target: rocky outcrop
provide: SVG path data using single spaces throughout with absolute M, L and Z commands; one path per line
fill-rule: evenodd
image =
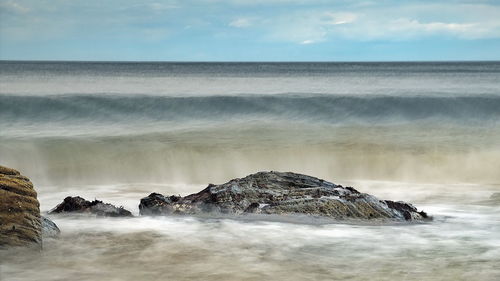
M 160 215 L 183 214 L 189 215 L 210 214 L 225 214 L 229 215 L 258 214 L 292 215 L 297 214 L 332 218 L 336 220 L 385 220 L 408 221 L 421 221 L 429 219 L 424 211 L 419 212 L 411 204 L 378 199 L 374 196 L 359 192 L 351 187 L 345 187 L 310 176 L 288 172 L 261 172 L 239 179 L 234 179 L 224 184 L 218 185 L 211 184 L 200 192 L 183 197 L 177 196 L 164 196 L 155 192 L 140 200 L 140 215 Z
M 90 201 L 86 200 L 81 197 L 78 196 L 74 197 L 66 197 L 63 202 L 58 205 L 53 209 L 48 214 L 64 213 L 73 213 L 92 214 L 97 216 L 112 217 L 127 217 L 132 216 L 132 213 L 122 207 L 117 207 L 113 205 L 108 203 L 104 203 L 98 200 Z
M 42 239 L 42 235 L 41 220 L 39 208 L 39 203 L 37 199 L 37 194 L 30 180 L 13 169 L 2 166 L 0 166 L 0 247 L 13 246 L 24 246 L 32 244 L 37 244 L 41 245 Z

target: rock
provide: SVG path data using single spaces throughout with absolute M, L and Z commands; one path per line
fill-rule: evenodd
M 499 205 L 500 203 L 500 192 L 496 192 L 490 195 L 489 199 L 483 201 L 483 203 L 490 205 Z
M 496 200 L 500 201 L 500 193 L 496 192 L 498 193 L 493 193 L 490 197 L 491 200 Z
M 178 202 L 182 197 L 178 196 L 174 196 L 166 197 L 160 194 L 156 193 L 151 193 L 148 197 L 142 198 L 139 207 L 141 215 L 153 215 L 170 214 L 176 212 L 176 207 L 174 207 L 174 203 Z
M 48 214 L 64 213 L 82 213 L 93 214 L 98 216 L 113 217 L 127 217 L 132 216 L 132 213 L 122 207 L 117 207 L 111 204 L 107 203 L 97 200 L 92 201 L 88 201 L 83 198 L 77 196 L 75 197 L 66 197 L 63 202 L 58 205 L 53 209 Z
M 0 166 L 0 247 L 13 246 L 25 246 L 35 244 L 41 245 L 42 241 L 42 233 L 40 217 L 39 204 L 37 198 L 37 194 L 30 180 L 13 169 L 2 166 Z
M 56 224 L 53 221 L 46 217 L 42 216 L 41 215 L 42 235 L 43 239 L 50 238 L 58 238 L 60 234 L 60 230 Z
M 212 214 L 225 214 L 229 215 L 256 214 L 292 215 L 297 214 L 331 218 L 337 220 L 374 220 L 421 221 L 430 219 L 425 212 L 419 212 L 411 204 L 378 199 L 371 195 L 359 192 L 351 187 L 344 187 L 310 176 L 288 172 L 275 172 L 261 172 L 239 179 L 234 179 L 224 184 L 218 185 L 211 184 L 200 192 L 183 197 L 177 196 L 164 196 L 155 192 L 140 200 L 140 215 L 159 215 L 182 214 L 189 215 Z

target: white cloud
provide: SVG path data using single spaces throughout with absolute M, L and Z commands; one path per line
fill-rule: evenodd
M 397 19 L 390 22 L 388 28 L 388 34 L 400 34 L 402 37 L 406 32 L 407 36 L 414 37 L 420 35 L 432 35 L 445 34 L 452 35 L 464 38 L 469 38 L 474 36 L 474 34 L 478 29 L 480 25 L 479 23 L 457 23 L 449 22 L 451 23 L 443 22 L 421 22 L 418 20 L 414 19 L 400 18 L 402 19 Z
M 0 2 L 0 9 L 5 10 L 8 12 L 11 12 L 21 14 L 25 14 L 29 12 L 30 12 L 30 8 L 26 7 L 23 5 L 15 1 L 11 1 L 13 0 L 10 1 Z
M 315 42 L 314 40 L 305 40 L 299 43 L 305 45 L 316 43 Z
M 358 17 L 358 15 L 350 12 L 336 13 L 326 12 L 326 16 L 330 17 L 330 20 L 326 22 L 328 23 L 326 24 L 337 25 L 346 24 L 355 22 Z
M 368 5 L 353 10 L 307 11 L 300 11 L 284 15 L 279 15 L 269 23 L 269 33 L 275 40 L 290 41 L 299 44 L 308 44 L 341 39 L 357 41 L 384 40 L 395 41 L 420 39 L 433 36 L 463 39 L 467 40 L 491 38 L 500 38 L 500 6 L 483 4 L 441 4 L 425 3 L 420 4 L 392 6 Z
M 233 27 L 242 28 L 248 27 L 252 25 L 252 23 L 251 19 L 247 18 L 238 18 L 229 23 L 229 26 Z
M 472 40 L 487 38 L 500 38 L 500 5 L 493 2 L 463 2 L 466 0 L 432 1 L 404 1 L 388 0 L 384 1 L 312 0 L 164 0 L 111 0 L 107 1 L 87 0 L 60 1 L 48 0 L 0 0 L 2 30 L 0 37 L 3 41 L 27 40 L 31 38 L 48 38 L 80 35 L 82 30 L 87 32 L 89 39 L 99 33 L 101 37 L 118 36 L 128 37 L 131 30 L 146 38 L 163 38 L 185 32 L 193 32 L 204 31 L 204 34 L 218 34 L 229 27 L 242 28 L 236 32 L 229 32 L 227 36 L 240 35 L 250 26 L 254 39 L 278 42 L 289 42 L 297 44 L 313 44 L 328 41 L 348 40 L 355 41 L 385 40 L 389 41 L 412 40 L 434 36 Z M 53 1 L 58 4 L 49 5 Z
M 328 33 L 324 23 L 324 13 L 318 14 L 314 12 L 297 12 L 281 16 L 273 19 L 269 19 L 266 24 L 269 29 L 269 39 L 272 40 L 287 41 L 299 44 L 310 44 L 324 41 L 327 37 Z M 327 19 L 331 21 L 331 18 Z

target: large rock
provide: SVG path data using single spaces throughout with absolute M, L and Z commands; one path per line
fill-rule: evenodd
M 30 180 L 13 169 L 2 166 L 0 166 L 0 247 L 11 246 L 24 246 L 32 244 L 37 244 L 41 245 L 42 239 L 42 235 L 41 220 L 39 208 L 39 203 L 37 199 L 37 194 Z
M 132 216 L 132 213 L 122 207 L 117 207 L 113 205 L 108 203 L 104 203 L 98 200 L 90 201 L 86 200 L 81 197 L 78 196 L 74 197 L 66 197 L 63 202 L 58 205 L 53 209 L 48 214 L 64 213 L 75 213 L 92 214 L 97 216 L 114 217 L 125 217 Z
M 288 172 L 261 172 L 239 179 L 234 179 L 224 184 L 218 185 L 210 185 L 200 192 L 183 197 L 177 196 L 164 196 L 155 192 L 141 200 L 139 207 L 141 215 L 159 215 L 182 214 L 192 215 L 207 214 L 219 214 L 238 215 L 251 213 L 258 214 L 273 214 L 277 215 L 298 214 L 325 217 L 341 220 L 356 219 L 371 220 L 421 221 L 429 218 L 425 212 L 419 212 L 411 204 L 378 199 L 374 196 L 359 192 L 351 187 L 344 187 L 310 176 Z

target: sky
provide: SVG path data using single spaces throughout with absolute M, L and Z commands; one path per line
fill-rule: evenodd
M 500 0 L 433 0 L 381 0 L 377 1 L 317 0 L 169 0 L 162 1 L 126 0 L 0 0 L 0 60 L 81 60 L 104 61 L 412 61 L 455 60 L 500 60 Z

